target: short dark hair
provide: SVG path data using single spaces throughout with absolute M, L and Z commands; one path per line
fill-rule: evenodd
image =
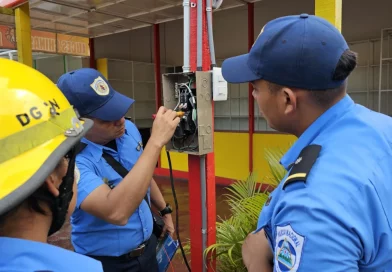
M 54 201 L 54 197 L 51 196 L 48 190 L 44 187 L 46 185 L 44 185 L 39 188 L 31 195 L 24 201 L 15 207 L 0 216 L 0 229 L 2 228 L 9 217 L 10 217 L 17 212 L 22 205 L 26 205 L 30 210 L 43 215 L 48 216 L 47 212 L 43 209 L 42 204 L 42 203 L 46 203 L 50 208 L 53 205 Z
M 334 72 L 333 76 L 333 80 L 339 80 L 339 81 L 347 79 L 348 77 L 355 68 L 357 64 L 357 53 L 350 50 L 346 50 L 342 55 L 339 60 Z M 318 90 L 311 90 L 313 89 L 308 90 L 313 101 L 317 104 L 321 106 L 328 106 L 341 94 L 346 91 L 347 81 L 345 81 L 342 85 L 334 89 Z M 284 86 L 279 85 L 274 83 L 268 82 L 268 86 L 271 92 L 276 92 L 282 89 Z

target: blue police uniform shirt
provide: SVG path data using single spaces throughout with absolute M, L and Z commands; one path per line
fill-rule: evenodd
M 88 144 L 84 150 L 77 156 L 76 163 L 80 173 L 80 179 L 78 183 L 78 190 L 77 205 L 75 211 L 71 217 L 72 231 L 71 237 L 75 251 L 82 254 L 100 256 L 119 256 L 129 252 L 137 247 L 142 243 L 148 240 L 152 234 L 153 222 L 151 211 L 146 201 L 143 200 L 139 206 L 132 215 L 125 226 L 114 225 L 92 215 L 80 209 L 80 205 L 91 192 L 104 183 L 106 179 L 110 184 L 115 186 L 119 184 L 123 178 L 110 166 L 102 156 L 103 151 L 107 152 L 122 164 L 126 169 L 131 170 L 136 163 L 142 152 L 142 141 L 140 133 L 134 124 L 126 119 L 125 134 L 121 137 L 116 139 L 117 151 L 105 146 L 93 143 L 84 138 L 82 142 Z M 147 193 L 149 198 L 150 188 Z
M 39 242 L 15 238 L 0 237 L 0 250 L 1 254 L 0 263 L 0 271 L 15 272 L 19 271 L 23 272 L 28 271 L 47 271 L 66 272 L 70 271 L 77 272 L 99 272 L 103 271 L 102 265 L 99 261 L 56 246 Z
M 307 159 L 299 156 L 303 149 L 312 144 L 321 146 L 321 150 L 305 181 L 290 182 L 283 190 L 283 182 L 275 189 L 261 211 L 256 232 L 263 228 L 274 255 L 274 271 L 392 271 L 392 142 L 392 118 L 370 110 L 353 102 L 351 98 L 347 95 L 317 119 L 300 137 L 280 162 L 288 171 L 286 177 L 290 175 L 291 165 Z

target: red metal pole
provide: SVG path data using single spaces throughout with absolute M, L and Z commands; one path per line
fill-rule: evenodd
M 160 51 L 160 33 L 159 24 L 154 24 L 153 27 L 153 31 L 154 37 L 153 41 L 154 47 L 154 59 L 155 81 L 155 87 L 156 107 L 156 111 L 159 111 L 158 110 L 162 104 L 162 89 L 161 76 L 162 78 L 161 72 Z M 157 167 L 160 168 L 161 166 L 161 157 L 159 157 Z
M 207 247 L 216 242 L 216 209 L 215 180 L 215 174 L 214 153 L 211 153 L 206 156 L 206 203 L 202 203 L 201 198 L 201 177 L 200 170 L 201 160 L 199 156 L 192 155 L 188 155 L 189 186 L 189 202 L 190 224 L 191 254 L 191 265 L 193 271 L 203 271 L 203 259 L 202 230 L 202 208 L 207 209 Z M 191 0 L 190 45 L 190 61 L 191 71 L 196 71 L 197 67 L 197 0 Z M 209 48 L 208 43 L 208 37 L 206 17 L 206 4 L 203 0 L 203 21 L 203 49 L 202 71 L 208 71 L 211 65 Z M 215 270 L 215 262 L 206 261 L 208 266 L 207 271 L 211 272 Z M 214 124 L 214 109 L 212 103 L 212 127 Z
M 214 153 L 210 153 L 206 155 L 206 195 L 207 193 L 205 206 L 207 210 L 207 247 L 211 245 L 216 243 L 216 191 L 215 168 L 215 162 Z M 206 17 L 207 15 L 205 11 L 203 14 L 203 71 L 207 71 L 210 70 L 211 64 L 209 43 L 208 34 L 207 18 Z M 214 256 L 209 255 L 207 258 L 207 271 L 210 272 L 216 271 L 216 261 L 210 262 L 209 259 Z M 212 107 L 212 130 L 214 133 L 214 103 L 211 99 Z M 206 9 L 206 3 L 207 2 L 203 1 L 203 11 L 207 10 Z M 211 0 L 210 6 L 212 6 L 212 0 Z
M 253 172 L 253 145 L 254 123 L 254 98 L 252 94 L 253 90 L 253 88 L 251 84 L 249 84 L 249 88 L 248 95 L 249 95 L 248 100 L 249 106 L 248 104 L 249 116 L 248 120 L 249 124 L 249 172 Z M 254 42 L 254 3 L 248 3 L 248 50 L 250 50 Z
M 92 68 L 96 69 L 95 52 L 94 42 L 94 38 L 90 38 L 89 41 L 90 58 L 90 68 Z
M 201 201 L 201 189 L 200 182 L 201 178 L 200 171 L 200 159 L 198 156 L 188 155 L 188 165 L 189 179 L 188 183 L 189 197 L 190 232 L 191 248 L 191 267 L 193 271 L 202 271 L 203 256 L 202 247 L 202 238 L 201 234 L 202 224 Z M 197 0 L 191 0 L 190 23 L 190 70 L 194 72 L 197 68 Z

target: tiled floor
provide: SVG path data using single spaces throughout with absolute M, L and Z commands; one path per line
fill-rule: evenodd
M 179 227 L 182 244 L 186 243 L 189 237 L 189 208 L 188 187 L 188 183 L 184 181 L 175 180 L 175 186 L 179 209 Z M 49 243 L 55 244 L 62 247 L 72 250 L 72 245 L 70 241 L 70 231 L 71 227 L 68 221 L 67 221 L 63 228 L 49 239 Z M 223 200 L 224 198 L 223 194 L 228 193 L 223 187 L 217 186 L 216 189 L 217 216 L 225 217 L 225 216 L 229 215 L 229 211 Z M 154 177 L 164 196 L 166 201 L 170 203 L 174 207 L 174 202 L 169 179 L 166 178 Z M 172 263 L 173 269 L 169 267 L 168 271 L 186 272 L 187 268 L 183 262 L 179 249 L 178 253 L 175 257 Z M 173 220 L 175 220 L 175 211 L 173 214 Z M 191 259 L 188 255 L 188 261 Z

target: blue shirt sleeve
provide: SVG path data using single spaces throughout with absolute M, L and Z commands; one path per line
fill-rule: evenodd
M 78 156 L 76 162 L 79 172 L 79 176 L 80 174 L 79 180 L 77 184 L 78 190 L 76 207 L 79 208 L 81 204 L 89 194 L 101 185 L 105 184 L 102 178 L 97 175 L 94 170 L 94 164 L 87 159 L 81 156 Z
M 276 212 L 272 218 L 271 225 L 273 229 L 274 261 L 275 271 L 350 271 L 358 271 L 358 261 L 361 257 L 362 252 L 360 240 L 355 230 L 352 226 L 352 222 L 359 222 L 352 216 L 351 207 L 346 207 L 343 203 L 345 202 L 350 204 L 349 199 L 340 199 L 331 197 L 323 192 L 316 193 L 303 188 L 304 184 L 302 182 L 298 182 L 287 187 L 275 210 Z M 299 186 L 302 188 L 294 188 Z

